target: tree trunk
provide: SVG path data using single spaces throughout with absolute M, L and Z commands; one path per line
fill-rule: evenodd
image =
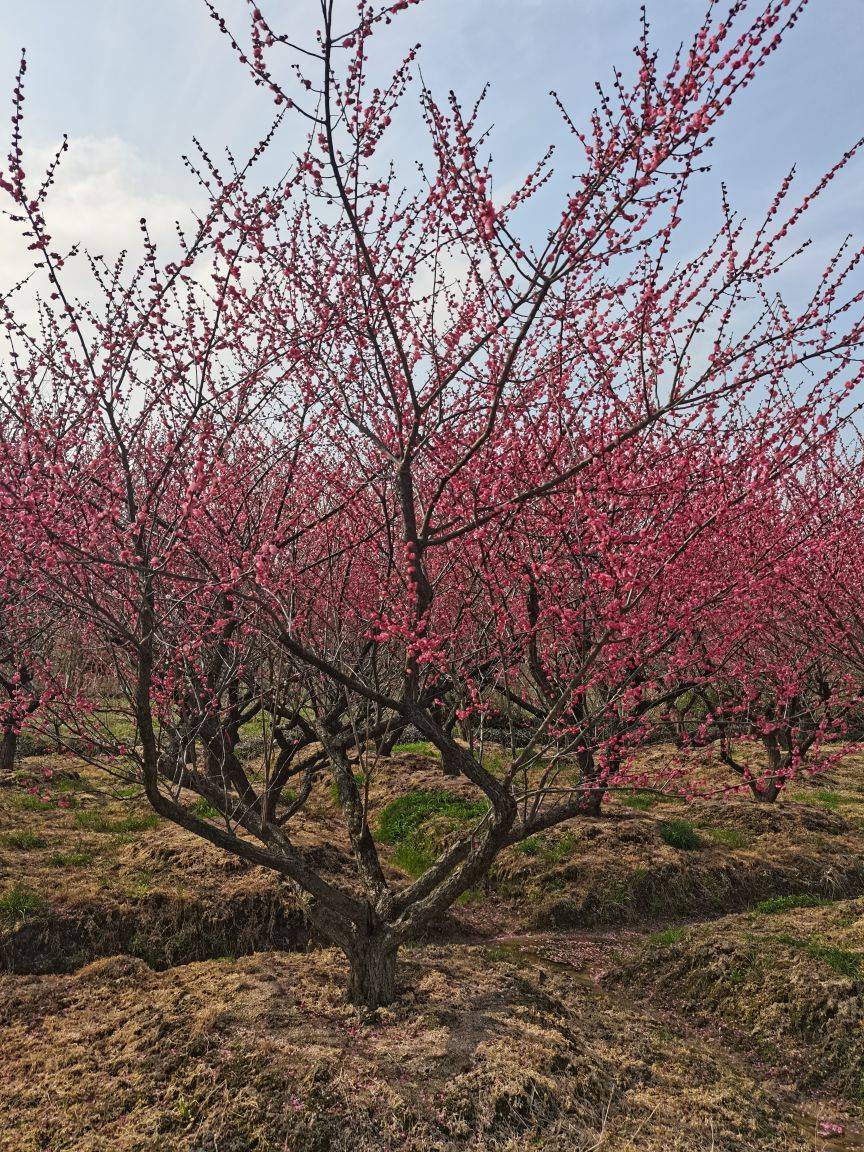
M 0 773 L 7 773 L 12 772 L 14 768 L 17 749 L 18 737 L 16 732 L 10 729 L 4 732 L 2 740 L 0 743 Z
M 600 817 L 602 810 L 602 806 L 605 795 L 605 788 L 601 786 L 597 786 L 587 793 L 583 815 L 594 818 Z
M 781 774 L 783 767 L 783 759 L 776 738 L 773 734 L 763 740 L 766 749 L 769 765 L 769 773 L 765 779 L 750 779 L 750 786 L 756 800 L 761 803 L 774 803 L 781 790 Z
M 347 954 L 350 966 L 348 998 L 352 1004 L 365 1007 L 373 1011 L 392 1002 L 395 997 L 395 982 L 397 946 L 386 932 L 377 932 L 359 941 Z
M 458 758 L 447 754 L 442 750 L 441 754 L 442 774 L 446 777 L 459 777 L 461 774 Z M 445 736 L 452 739 L 454 723 L 449 723 L 441 722 L 440 727 Z
M 377 743 L 376 750 L 379 756 L 388 758 L 391 756 L 398 739 L 398 733 L 392 732 L 380 738 Z
M 761 803 L 774 803 L 776 800 L 781 790 L 777 781 L 773 779 L 767 780 L 754 780 L 750 781 L 750 787 L 755 799 Z

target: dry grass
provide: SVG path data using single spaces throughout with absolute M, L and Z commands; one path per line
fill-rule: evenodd
M 822 777 L 796 784 L 777 806 L 761 806 L 744 796 L 683 802 L 641 793 L 615 794 L 601 819 L 576 821 L 502 855 L 487 891 L 473 893 L 441 930 L 499 937 L 531 926 L 541 934 L 510 945 L 422 947 L 403 954 L 401 1002 L 374 1020 L 361 1020 L 343 1001 L 343 961 L 328 950 L 274 954 L 272 948 L 305 948 L 309 937 L 294 898 L 276 876 L 231 858 L 176 827 L 153 820 L 141 796 L 111 794 L 101 776 L 70 760 L 29 760 L 14 786 L 0 789 L 0 966 L 31 974 L 0 977 L 0 1058 L 7 1073 L 0 1087 L 0 1149 L 21 1152 L 341 1152 L 365 1146 L 378 1152 L 453 1152 L 470 1149 L 546 1152 L 814 1151 L 813 1121 L 797 1118 L 807 1093 L 836 1091 L 854 1116 L 864 1032 L 857 955 L 864 952 L 864 900 L 820 906 L 817 902 L 864 894 L 864 757 L 854 752 Z M 446 790 L 457 802 L 433 805 L 412 824 L 410 853 L 398 837 L 383 846 L 386 873 L 397 883 L 406 880 L 415 859 L 458 832 L 461 809 L 477 796 L 466 782 L 446 779 L 435 759 L 412 747 L 377 765 L 370 787 L 373 827 L 394 800 L 415 819 L 417 794 Z M 325 872 L 350 883 L 351 861 L 328 781 L 321 780 L 293 838 Z M 601 967 L 626 944 L 624 981 L 599 988 L 578 969 Z M 679 922 L 746 908 L 752 912 L 685 928 Z M 704 780 L 719 781 L 717 765 L 701 765 Z M 630 999 L 636 991 L 653 999 L 656 1009 Z M 51 791 L 48 805 L 26 790 Z
M 356 1149 L 443 1152 L 457 1149 L 648 1152 L 723 1150 L 757 1148 L 765 1152 L 802 1152 L 810 1146 L 797 1125 L 747 1074 L 714 1056 L 705 1044 L 674 1034 L 647 1012 L 629 1009 L 560 973 L 493 962 L 476 949 L 427 950 L 407 958 L 403 973 L 407 987 L 398 1007 L 363 1022 L 343 1003 L 341 961 L 331 953 L 249 956 L 236 962 L 212 961 L 156 973 L 129 957 L 98 961 L 73 976 L 3 977 L 0 1052 L 6 1074 L 0 1087 L 0 1148 L 13 1152 L 144 1152 L 345 1152 Z
M 503 904 L 501 911 L 511 925 L 525 923 L 536 928 L 571 928 L 613 923 L 629 923 L 718 914 L 747 907 L 774 895 L 807 892 L 833 898 L 864 894 L 864 838 L 858 825 L 837 811 L 793 803 L 765 807 L 743 799 L 695 801 L 687 805 L 659 803 L 646 812 L 624 809 L 620 803 L 610 805 L 609 814 L 597 820 L 584 820 L 537 838 L 537 845 L 520 845 L 504 854 L 496 864 L 493 882 Z M 686 844 L 679 843 L 681 826 L 690 831 Z
M 22 971 L 68 969 L 119 950 L 132 951 L 156 966 L 232 953 L 304 944 L 306 936 L 296 900 L 275 875 L 248 866 L 167 823 L 154 822 L 142 797 L 112 797 L 99 773 L 61 760 L 36 760 L 14 788 L 0 789 L 0 965 Z M 498 860 L 486 891 L 473 893 L 451 913 L 463 931 L 499 934 L 502 930 L 579 928 L 721 914 L 789 893 L 835 898 L 864 894 L 864 839 L 856 804 L 864 794 L 855 791 L 864 760 L 852 755 L 831 777 L 796 786 L 812 803 L 787 799 L 768 807 L 741 796 L 684 803 L 643 793 L 614 794 L 600 820 L 578 820 L 508 851 Z M 451 796 L 468 810 L 476 795 L 467 781 L 444 778 L 437 760 L 414 752 L 402 752 L 380 763 L 371 777 L 371 822 L 375 828 L 395 802 L 430 795 Z M 344 832 L 327 780 L 322 780 L 292 833 L 294 841 L 325 872 L 350 885 L 354 876 Z M 386 872 L 397 885 L 427 863 L 461 824 L 432 809 L 407 838 L 381 845 Z M 15 922 L 2 915 L 3 893 L 21 889 L 48 904 L 40 913 Z M 48 806 L 25 791 L 46 766 L 55 772 Z M 658 758 L 664 750 L 653 748 L 645 757 Z
M 98 773 L 59 760 L 39 761 L 54 773 L 49 782 L 31 768 L 20 776 L 15 786 L 0 789 L 0 968 L 24 972 L 70 971 L 98 957 L 127 951 L 156 966 L 259 949 L 303 945 L 309 936 L 297 900 L 276 875 L 231 857 L 173 825 L 156 820 L 141 795 L 127 798 L 110 793 Z M 47 804 L 27 791 L 36 779 L 49 799 Z
M 768 901 L 757 911 L 659 935 L 612 973 L 609 978 L 653 1000 L 665 1003 L 714 1028 L 721 1027 L 728 1042 L 757 1055 L 774 1076 L 793 1080 L 800 1088 L 838 1091 L 851 1105 L 864 1105 L 864 899 L 813 906 L 793 901 Z

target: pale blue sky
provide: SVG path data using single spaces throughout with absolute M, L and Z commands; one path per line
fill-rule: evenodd
M 135 223 L 142 212 L 164 225 L 195 194 L 179 160 L 195 133 L 213 150 L 224 141 L 240 150 L 265 128 L 274 107 L 249 81 L 198 0 L 0 0 L 0 91 L 11 91 L 18 48 L 26 44 L 29 56 L 26 138 L 39 155 L 66 130 L 74 148 L 55 205 L 55 234 L 70 240 L 77 228 L 86 243 L 111 245 L 135 238 Z M 630 49 L 638 34 L 639 0 L 427 0 L 420 10 L 410 10 L 380 45 L 388 63 L 414 39 L 423 43 L 422 64 L 427 81 L 443 94 L 450 85 L 470 100 L 484 78 L 492 83 L 487 117 L 497 125 L 492 147 L 499 185 L 522 174 L 547 140 L 560 135 L 547 90 L 558 88 L 577 119 L 591 108 L 593 80 L 608 80 L 612 62 L 631 67 Z M 720 177 L 727 180 L 735 206 L 757 214 L 793 161 L 811 181 L 864 131 L 861 64 L 864 53 L 864 0 L 812 0 L 798 28 L 722 126 L 714 156 L 715 170 L 701 189 L 696 203 L 715 204 Z M 826 245 L 850 228 L 860 234 L 864 166 L 857 164 L 809 225 Z M 657 45 L 667 52 L 689 35 L 702 14 L 703 0 L 648 0 Z M 314 23 L 318 0 L 270 0 L 268 12 L 285 12 L 284 24 L 295 30 Z M 222 8 L 239 26 L 244 0 L 223 0 Z M 13 260 L 0 236 L 0 260 Z

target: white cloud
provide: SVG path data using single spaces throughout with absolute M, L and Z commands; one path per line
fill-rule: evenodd
M 127 247 L 135 255 L 141 248 L 140 219 L 146 217 L 154 240 L 167 242 L 173 252 L 172 236 L 175 220 L 189 221 L 190 201 L 166 189 L 166 174 L 119 137 L 84 136 L 71 139 L 44 211 L 53 250 L 62 251 L 77 243 L 91 252 L 111 258 Z M 32 253 L 27 251 L 27 240 L 21 237 L 21 227 L 5 218 L 0 219 L 0 291 L 5 291 L 32 269 Z M 51 148 L 33 147 L 27 153 L 29 186 L 36 188 L 53 153 Z M 84 291 L 89 278 L 83 260 L 66 267 L 71 291 Z M 196 191 L 190 180 L 190 193 Z M 4 208 L 11 204 L 7 197 Z

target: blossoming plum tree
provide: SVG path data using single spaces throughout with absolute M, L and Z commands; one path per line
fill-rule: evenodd
M 756 11 L 740 0 L 721 18 L 713 4 L 688 47 L 662 68 L 644 25 L 632 80 L 618 71 L 583 129 L 558 101 L 572 144 L 568 180 L 543 236 L 531 238 L 525 212 L 558 188 L 549 150 L 514 192 L 496 197 L 479 102 L 469 109 L 418 90 L 429 153 L 412 184 L 403 187 L 385 153 L 388 131 L 417 70 L 414 50 L 389 80 L 372 80 L 371 41 L 408 3 L 361 4 L 352 15 L 324 0 L 317 42 L 299 47 L 254 5 L 246 46 L 212 5 L 213 20 L 278 107 L 278 122 L 241 168 L 230 158 L 224 171 L 203 150 L 193 166 L 207 204 L 166 262 L 144 228 L 144 260 L 133 269 L 92 256 L 93 297 L 79 302 L 65 287 L 69 254 L 55 251 L 45 218 L 55 165 L 37 186 L 26 177 L 21 142 L 23 70 L 17 81 L 10 162 L 0 181 L 49 290 L 33 326 L 4 299 L 6 452 L 27 464 L 0 479 L 14 532 L 43 578 L 45 605 L 69 613 L 122 690 L 137 734 L 132 747 L 95 739 L 94 754 L 138 772 L 155 811 L 215 844 L 281 873 L 296 885 L 320 934 L 348 955 L 351 1000 L 373 1008 L 394 998 L 396 951 L 480 879 L 503 847 L 599 806 L 607 788 L 642 779 L 628 760 L 654 714 L 728 660 L 748 619 L 734 610 L 749 582 L 774 578 L 764 552 L 737 549 L 734 572 L 717 559 L 836 423 L 862 374 L 863 294 L 854 282 L 862 252 L 844 244 L 798 310 L 778 294 L 805 210 L 857 151 L 853 147 L 811 194 L 795 202 L 789 177 L 753 231 L 723 202 L 719 226 L 701 250 L 679 256 L 674 237 L 717 123 L 796 23 L 805 4 L 771 0 Z M 483 813 L 417 878 L 394 884 L 382 864 L 368 791 L 381 746 L 410 727 L 436 748 L 444 773 L 464 778 L 483 801 Z M 355 874 L 325 875 L 291 833 L 319 778 L 334 782 Z M 267 714 L 272 745 L 262 774 L 251 771 L 235 751 L 240 725 L 252 714 Z M 251 186 L 262 152 L 282 147 L 286 120 L 303 133 L 279 183 Z M 485 730 L 493 715 L 513 726 L 506 766 L 490 759 Z M 58 692 L 71 722 L 98 722 L 99 700 Z M 186 803 L 189 791 L 206 799 L 214 819 Z

